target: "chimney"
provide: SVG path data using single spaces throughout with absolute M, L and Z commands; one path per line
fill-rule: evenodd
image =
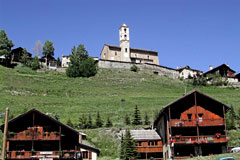
M 209 70 L 212 70 L 213 68 L 211 64 L 209 67 Z

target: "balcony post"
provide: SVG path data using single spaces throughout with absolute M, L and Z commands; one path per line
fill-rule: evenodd
M 6 108 L 5 120 L 4 129 L 3 141 L 2 152 L 2 160 L 5 160 L 6 156 L 6 148 L 7 136 L 8 124 L 9 112 L 9 108 Z

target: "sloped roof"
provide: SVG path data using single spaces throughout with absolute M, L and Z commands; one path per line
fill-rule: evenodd
M 227 68 L 231 71 L 235 73 L 235 71 L 231 69 L 228 65 L 224 64 L 223 64 L 221 65 L 220 65 L 208 71 L 203 74 L 205 77 L 205 75 L 213 73 L 217 71 L 222 68 L 226 67 Z
M 191 67 L 187 65 L 184 67 L 182 67 L 178 69 L 176 69 L 180 72 L 185 69 L 186 69 L 198 72 L 203 72 L 203 71 L 190 68 Z
M 131 135 L 133 139 L 138 141 L 147 140 L 161 140 L 160 136 L 159 136 L 155 130 L 130 130 Z M 125 131 L 123 131 L 123 135 L 125 135 Z
M 39 114 L 45 118 L 46 118 L 56 123 L 65 128 L 70 130 L 75 133 L 79 135 L 81 133 L 79 132 L 67 125 L 53 118 L 46 114 L 41 112 L 34 108 L 30 110 L 10 120 L 9 120 L 8 124 L 11 125 L 11 123 L 12 123 L 21 119 L 30 114 L 35 113 Z M 1 125 L 1 128 L 3 131 L 4 125 L 5 124 Z
M 169 108 L 167 107 L 169 107 L 178 102 L 190 96 L 191 95 L 193 95 L 195 93 L 203 96 L 215 102 L 220 104 L 221 105 L 225 106 L 226 108 L 225 110 L 226 112 L 232 108 L 227 105 L 207 95 L 195 89 L 194 90 L 188 93 L 182 97 L 181 97 L 174 101 L 162 108 L 162 109 L 159 113 L 156 120 L 154 122 L 154 126 L 156 126 L 156 124 L 165 110 Z
M 134 48 L 130 48 L 130 51 L 137 51 L 144 52 L 153 53 L 157 54 L 159 52 L 150 50 L 140 49 Z M 120 48 L 122 47 L 109 45 L 107 44 L 103 44 L 106 46 L 118 49 L 122 49 Z

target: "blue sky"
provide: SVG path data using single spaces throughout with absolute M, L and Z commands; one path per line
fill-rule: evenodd
M 239 61 L 240 53 L 240 0 L 117 0 L 34 0 L 0 0 L 0 30 L 4 29 L 10 38 L 15 44 L 14 48 L 19 47 L 24 47 L 31 52 L 37 40 L 39 40 L 43 43 L 47 40 L 53 41 L 55 49 L 55 58 L 63 54 L 68 56 L 71 52 L 71 48 L 75 45 L 84 44 L 90 55 L 99 57 L 104 44 L 119 45 L 118 28 L 125 22 L 130 28 L 130 47 L 158 51 L 160 64 L 166 66 L 174 68 L 187 65 L 195 69 L 199 69 L 204 71 L 208 70 L 209 65 L 217 66 L 223 63 L 229 64 L 231 68 L 240 73 L 240 65 Z

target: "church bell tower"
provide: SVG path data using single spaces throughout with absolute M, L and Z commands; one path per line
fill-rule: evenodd
M 121 51 L 121 61 L 130 62 L 131 62 L 130 55 L 130 43 L 129 39 L 130 41 L 129 32 L 129 27 L 125 24 L 123 24 L 119 29 L 119 36 Z

